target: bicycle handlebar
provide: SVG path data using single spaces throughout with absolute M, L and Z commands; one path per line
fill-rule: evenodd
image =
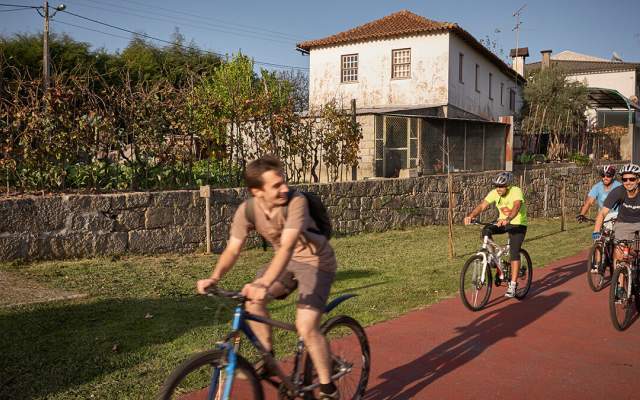
M 471 220 L 471 224 L 477 225 L 481 225 L 486 226 L 495 225 L 497 221 L 495 220 L 487 223 L 482 221 L 477 218 L 472 218 Z
M 240 302 L 246 302 L 247 298 L 237 291 L 231 291 L 215 286 L 207 289 L 207 296 L 215 296 L 229 298 L 234 300 L 238 300 Z

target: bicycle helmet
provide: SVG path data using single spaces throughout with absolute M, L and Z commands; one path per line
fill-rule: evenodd
M 605 165 L 598 168 L 601 176 L 603 176 L 614 177 L 616 173 L 616 169 L 614 165 Z
M 507 171 L 504 171 L 495 176 L 492 180 L 493 185 L 498 186 L 509 186 L 513 182 L 513 178 L 514 178 L 512 173 Z
M 640 166 L 639 166 L 635 164 L 626 164 L 620 169 L 619 173 L 621 176 L 625 174 L 634 174 L 639 177 L 640 173 Z

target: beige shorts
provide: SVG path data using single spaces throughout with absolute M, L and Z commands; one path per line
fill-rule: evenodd
M 270 294 L 277 299 L 285 299 L 289 294 L 298 289 L 298 298 L 297 303 L 299 306 L 310 307 L 320 311 L 323 310 L 327 302 L 332 284 L 335 278 L 335 272 L 329 272 L 321 270 L 316 267 L 305 264 L 291 261 L 269 290 Z M 263 276 L 269 264 L 265 264 L 258 272 L 256 276 L 258 278 Z
M 640 224 L 636 223 L 627 223 L 617 221 L 614 227 L 614 231 L 615 239 L 622 240 L 633 240 L 635 236 L 635 231 L 640 231 Z

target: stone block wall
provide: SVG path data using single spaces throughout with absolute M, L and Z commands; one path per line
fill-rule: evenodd
M 205 248 L 205 204 L 198 191 L 167 191 L 100 195 L 64 195 L 0 200 L 0 260 L 24 259 L 28 260 L 73 258 L 125 254 L 155 254 L 171 252 L 187 252 Z M 346 235 L 433 224 L 446 224 L 448 203 L 446 175 L 435 175 L 403 179 L 377 179 L 327 184 L 299 185 L 300 189 L 319 193 L 332 216 L 336 235 Z M 593 167 L 564 166 L 552 168 L 548 167 L 516 172 L 517 182 L 525 190 L 529 217 L 557 216 L 561 214 L 560 200 L 563 181 L 566 193 L 566 214 L 571 218 L 576 214 L 590 187 L 598 178 Z M 453 174 L 454 201 L 454 218 L 457 223 L 477 204 L 482 200 L 491 187 L 490 181 L 496 172 Z M 247 194 L 246 189 L 220 189 L 213 192 L 211 212 L 212 248 L 217 252 L 223 248 L 234 211 Z M 482 219 L 489 219 L 497 215 L 493 209 Z M 251 243 L 258 243 L 254 236 Z

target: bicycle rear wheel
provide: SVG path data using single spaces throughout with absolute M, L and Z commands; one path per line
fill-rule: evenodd
M 222 350 L 211 350 L 196 354 L 188 359 L 175 369 L 164 383 L 157 398 L 159 400 L 195 400 L 211 398 L 217 400 L 222 399 L 223 392 L 227 379 L 225 369 L 226 363 Z M 261 384 L 252 366 L 245 359 L 238 355 L 231 391 L 230 399 L 239 400 L 263 399 L 263 393 Z
M 466 261 L 462 269 L 460 279 L 460 296 L 463 303 L 470 311 L 478 311 L 485 307 L 490 297 L 492 289 L 491 267 L 488 264 L 484 270 L 484 278 L 483 276 L 484 258 L 477 253 Z
M 517 280 L 517 289 L 514 297 L 520 300 L 526 297 L 527 294 L 530 289 L 532 280 L 533 267 L 531 259 L 527 251 L 523 249 L 520 249 L 520 267 Z
M 610 315 L 612 323 L 615 329 L 622 331 L 628 327 L 634 310 L 634 296 L 628 292 L 629 280 L 630 278 L 628 264 L 624 262 L 620 262 L 613 274 L 610 287 L 609 300 Z
M 356 320 L 348 316 L 343 315 L 334 317 L 328 320 L 320 327 L 328 343 L 332 362 L 332 380 L 339 390 L 341 400 L 358 400 L 363 398 L 368 381 L 370 369 L 370 353 L 368 341 L 364 330 Z M 311 358 L 307 355 L 305 365 L 304 387 L 318 382 L 317 374 Z M 320 390 L 316 389 L 306 394 L 305 399 L 316 399 Z

